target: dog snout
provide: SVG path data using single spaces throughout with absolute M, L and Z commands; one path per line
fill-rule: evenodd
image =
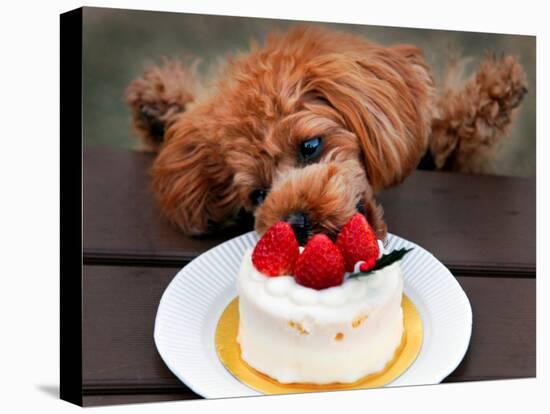
M 286 220 L 290 224 L 293 229 L 299 244 L 304 245 L 307 241 L 310 230 L 310 222 L 308 217 L 306 213 L 302 211 L 295 211 L 290 213 Z

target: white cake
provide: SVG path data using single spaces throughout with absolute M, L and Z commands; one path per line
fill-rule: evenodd
M 348 383 L 356 381 L 367 375 L 382 371 L 392 359 L 402 340 L 403 330 L 403 314 L 401 306 L 403 286 L 402 271 L 397 262 L 370 275 L 346 280 L 339 286 L 318 290 L 299 285 L 292 276 L 267 277 L 255 269 L 251 260 L 252 248 L 244 256 L 237 279 L 240 319 L 238 337 L 243 360 L 258 371 L 282 383 L 310 383 L 315 384 Z

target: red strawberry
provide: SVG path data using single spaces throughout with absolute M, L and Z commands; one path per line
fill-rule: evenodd
M 376 259 L 373 257 L 364 262 L 359 266 L 359 271 L 362 272 L 367 272 L 374 268 L 376 264 Z
M 340 249 L 344 258 L 346 271 L 351 272 L 354 270 L 354 265 L 359 261 L 364 261 L 373 267 L 379 255 L 379 248 L 376 235 L 374 231 L 368 223 L 365 217 L 361 213 L 356 213 L 341 230 L 336 242 L 337 247 Z M 371 270 L 369 269 L 363 271 Z
M 325 234 L 317 234 L 309 240 L 296 262 L 295 275 L 296 282 L 304 286 L 316 289 L 318 290 L 342 284 L 344 276 L 344 261 L 341 253 L 334 243 Z
M 258 271 L 268 276 L 272 276 L 289 275 L 293 273 L 295 264 L 299 254 L 299 246 L 294 233 L 290 224 L 280 221 L 275 224 L 264 234 L 255 247 L 252 256 L 252 262 Z

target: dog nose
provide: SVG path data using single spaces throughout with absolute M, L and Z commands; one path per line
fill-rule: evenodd
M 286 220 L 290 224 L 293 229 L 299 244 L 304 245 L 307 240 L 310 227 L 310 224 L 307 216 L 305 212 L 299 211 L 294 212 L 290 213 Z

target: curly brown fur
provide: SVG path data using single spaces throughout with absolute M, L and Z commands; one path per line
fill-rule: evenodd
M 285 174 L 285 179 L 276 181 L 271 190 L 271 195 L 256 211 L 256 228 L 261 234 L 265 231 L 274 223 L 297 211 L 308 212 L 309 220 L 317 225 L 310 228 L 310 233 L 321 232 L 334 237 L 351 216 L 357 212 L 357 206 L 360 202 L 364 204 L 366 216 L 380 238 L 386 238 L 386 227 L 382 217 L 382 211 L 372 197 L 372 192 L 360 165 L 358 161 L 349 160 L 340 162 L 329 162 L 325 164 L 313 164 L 304 168 L 294 169 Z M 362 193 L 354 189 L 365 189 Z
M 152 67 L 145 71 L 142 76 L 131 82 L 126 91 L 125 97 L 131 111 L 133 127 L 137 135 L 141 137 L 146 150 L 156 151 L 163 140 L 167 129 L 188 106 L 192 102 L 197 91 L 197 83 L 195 74 L 198 61 L 192 63 L 189 67 L 185 67 L 178 61 L 169 60 L 165 59 L 161 67 Z
M 255 215 L 256 230 L 261 233 L 279 220 L 287 220 L 298 213 L 305 218 L 309 235 L 321 232 L 334 236 L 355 212 L 362 211 L 383 240 L 387 232 L 382 210 L 375 199 L 377 192 L 404 179 L 416 166 L 429 145 L 439 163 L 445 166 L 461 163 L 475 143 L 493 140 L 505 130 L 514 106 L 521 98 L 518 66 L 508 59 L 501 62 L 491 61 L 482 65 L 477 76 L 460 90 L 446 86 L 437 101 L 431 74 L 420 50 L 410 45 L 383 47 L 353 35 L 310 27 L 298 27 L 286 33 L 270 35 L 262 46 L 253 44 L 249 52 L 230 58 L 214 87 L 188 105 L 193 97 L 182 92 L 190 90 L 187 81 L 179 81 L 179 71 L 156 71 L 133 83 L 129 90 L 136 127 L 149 141 L 158 142 L 151 134 L 150 122 L 141 122 L 140 108 L 146 102 L 158 108 L 160 103 L 175 102 L 179 110 L 163 111 L 156 118 L 168 126 L 152 169 L 153 183 L 161 211 L 187 234 L 203 234 L 215 226 L 228 224 L 243 209 Z M 304 160 L 300 147 L 306 141 L 317 136 L 322 144 L 320 152 L 314 159 Z M 178 99 L 167 99 L 169 84 L 177 83 Z M 261 204 L 255 205 L 253 196 L 263 189 L 267 195 Z M 448 137 L 454 127 L 457 136 Z
M 526 78 L 524 70 L 514 57 L 508 56 L 497 59 L 493 56 L 488 56 L 473 76 L 465 82 L 461 82 L 460 77 L 461 68 L 459 62 L 449 71 L 437 103 L 439 114 L 434 118 L 430 143 L 430 150 L 438 169 L 466 172 L 479 172 L 484 169 L 488 159 L 493 155 L 497 142 L 504 137 L 509 128 L 526 91 Z

